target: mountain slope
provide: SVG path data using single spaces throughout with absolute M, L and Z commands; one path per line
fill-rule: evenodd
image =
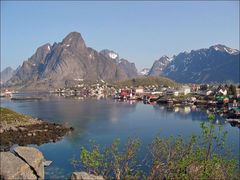
M 7 81 L 14 75 L 15 71 L 15 70 L 10 67 L 5 68 L 1 73 L 1 77 L 0 75 L 1 80 L 0 83 L 3 84 Z
M 185 83 L 211 83 L 209 82 L 223 83 L 229 80 L 235 82 L 240 82 L 239 77 L 240 67 L 239 50 L 229 48 L 223 45 L 218 44 L 205 49 L 193 50 L 190 52 L 185 52 L 181 53 L 176 56 L 174 56 L 173 60 L 164 67 L 162 67 L 163 64 L 159 61 L 155 62 L 152 68 L 154 71 L 148 74 L 160 75 L 158 74 L 165 76 L 174 80 L 178 82 Z
M 25 60 L 23 64 L 14 77 L 11 78 L 7 83 L 7 85 L 12 86 L 20 86 L 24 88 L 50 88 L 61 87 L 66 86 L 70 82 L 76 81 L 80 79 L 91 80 L 96 80 L 100 79 L 107 80 L 121 80 L 134 77 L 134 74 L 129 73 L 122 70 L 122 66 L 111 60 L 95 50 L 89 47 L 87 47 L 80 33 L 76 32 L 72 32 L 65 37 L 61 43 L 55 43 L 51 46 L 50 44 L 46 44 L 38 48 L 34 55 L 26 61 Z M 133 63 L 130 69 L 136 67 Z
M 162 74 L 162 72 L 171 61 L 172 59 L 166 56 L 162 56 L 159 60 L 156 60 L 153 64 L 153 65 L 150 70 L 148 74 L 148 75 L 153 76 L 158 76 Z
M 122 75 L 123 79 L 127 79 L 135 77 L 138 75 L 137 70 L 134 63 L 132 63 L 125 59 L 119 57 L 118 53 L 115 52 L 111 50 L 105 49 L 101 51 L 100 50 L 100 54 L 102 54 L 111 61 L 116 64 L 117 68 L 118 68 L 117 72 L 121 77 Z

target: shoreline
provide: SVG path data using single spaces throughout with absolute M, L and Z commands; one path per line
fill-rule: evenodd
M 6 151 L 10 150 L 11 146 L 15 144 L 17 144 L 21 146 L 23 146 L 31 144 L 41 145 L 42 144 L 51 142 L 55 142 L 59 140 L 64 137 L 67 133 L 69 133 L 74 130 L 73 129 L 72 127 L 67 127 L 64 125 L 59 124 L 55 123 L 50 123 L 39 119 L 35 119 L 29 116 L 23 115 L 15 112 L 9 109 L 1 107 L 1 114 L 3 117 L 2 119 L 1 117 L 0 130 L 1 139 L 0 144 L 0 151 Z M 17 118 L 12 121 L 6 119 L 6 118 L 10 113 L 13 117 Z M 17 117 L 19 117 L 18 121 Z

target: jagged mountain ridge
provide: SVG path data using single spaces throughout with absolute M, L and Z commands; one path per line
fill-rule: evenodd
M 160 62 L 162 61 L 157 61 L 153 64 L 152 69 L 158 69 L 154 71 L 156 73 L 149 73 L 149 75 L 156 75 L 156 76 L 160 75 L 165 76 L 174 80 L 181 83 L 223 83 L 229 80 L 238 83 L 240 82 L 239 77 L 239 69 L 240 65 L 239 54 L 239 50 L 233 49 L 220 44 L 209 47 L 197 50 L 193 50 L 190 52 L 184 52 L 180 53 L 171 60 L 164 68 L 162 66 L 166 64 Z
M 122 80 L 135 77 L 138 73 L 134 73 L 136 69 L 134 63 L 130 63 L 126 60 L 124 60 L 124 63 L 111 60 L 104 55 L 89 47 L 87 47 L 80 33 L 76 32 L 71 32 L 60 43 L 55 43 L 51 46 L 50 44 L 46 44 L 38 48 L 32 57 L 25 61 L 21 67 L 17 72 L 7 83 L 8 86 L 20 86 L 23 88 L 42 88 L 50 88 L 61 87 L 66 86 L 69 82 L 79 80 L 77 79 L 93 80 L 97 80 L 101 79 L 106 80 Z
M 150 70 L 148 74 L 148 75 L 153 76 L 158 76 L 162 74 L 162 72 L 171 61 L 172 59 L 165 55 L 166 56 L 163 56 L 159 59 L 154 62 L 153 65 Z
M 112 50 L 106 49 L 103 50 L 99 52 L 102 54 L 111 61 L 116 64 L 119 70 L 118 69 L 118 73 L 120 73 L 122 77 L 125 77 L 122 79 L 129 79 L 129 77 L 136 77 L 138 75 L 137 70 L 134 63 L 132 63 L 125 59 L 120 57 L 117 53 Z

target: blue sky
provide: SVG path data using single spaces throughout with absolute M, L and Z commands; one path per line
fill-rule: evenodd
M 1 70 L 8 66 L 15 68 L 34 53 L 37 47 L 48 42 L 52 44 L 55 42 L 60 42 L 69 32 L 76 31 L 81 33 L 87 45 L 99 51 L 106 48 L 116 51 L 120 56 L 129 60 L 135 63 L 138 69 L 145 67 L 150 67 L 154 61 L 163 55 L 171 56 L 179 53 L 183 51 L 208 47 L 215 44 L 224 44 L 230 47 L 239 49 L 239 1 L 201 1 L 197 2 L 189 1 L 154 1 L 150 2 L 144 1 L 134 1 L 130 2 L 122 1 L 106 1 L 98 2 L 94 1 L 90 2 L 78 1 L 45 1 L 41 2 L 19 1 L 1 1 Z

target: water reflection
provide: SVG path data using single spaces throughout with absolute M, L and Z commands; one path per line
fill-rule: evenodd
M 16 111 L 46 120 L 52 122 L 64 123 L 74 127 L 74 131 L 62 140 L 55 143 L 50 143 L 37 146 L 43 153 L 46 159 L 54 161 L 47 171 L 48 177 L 61 177 L 68 178 L 70 173 L 74 171 L 73 166 L 69 163 L 72 157 L 79 157 L 81 146 L 87 146 L 90 139 L 96 140 L 96 142 L 104 146 L 108 145 L 116 138 L 120 138 L 124 144 L 129 136 L 138 136 L 143 142 L 142 148 L 146 147 L 161 130 L 161 135 L 165 137 L 173 135 L 174 136 L 181 135 L 187 139 L 191 134 L 200 132 L 199 121 L 208 121 L 208 114 L 206 110 L 195 106 L 166 106 L 155 104 L 143 104 L 142 102 L 130 101 L 120 101 L 109 99 L 79 99 L 48 96 L 40 101 L 13 101 L 6 99 L 1 99 L 1 106 L 8 107 Z M 216 117 L 215 124 L 224 124 L 223 128 L 229 132 L 228 145 L 234 148 L 234 153 L 239 153 L 239 130 L 232 127 L 220 117 Z M 236 146 L 231 145 L 235 142 Z M 50 171 L 54 171 L 53 175 Z
M 208 109 L 200 108 L 194 105 L 192 106 L 179 106 L 163 105 L 159 105 L 157 104 L 153 106 L 154 109 L 157 113 L 159 110 L 159 113 L 164 114 L 169 113 L 173 113 L 179 118 L 185 118 L 190 119 L 193 121 L 205 121 L 205 122 L 209 121 L 209 120 L 208 116 L 212 113 L 207 110 Z M 227 124 L 226 120 L 222 117 L 218 115 L 215 115 L 215 117 L 212 123 L 215 124 L 219 124 L 223 125 Z

